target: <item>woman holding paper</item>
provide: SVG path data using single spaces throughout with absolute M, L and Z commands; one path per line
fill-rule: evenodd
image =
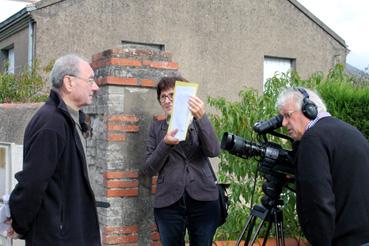
M 154 203 L 154 216 L 160 235 L 161 240 L 164 246 L 172 246 L 185 245 L 184 237 L 187 228 L 191 246 L 210 246 L 217 227 L 219 216 L 218 190 L 213 177 L 208 157 L 216 157 L 220 151 L 219 143 L 214 130 L 206 114 L 202 100 L 195 96 L 189 96 L 188 105 L 182 105 L 183 108 L 187 106 L 193 117 L 192 121 L 189 125 L 185 141 L 179 141 L 176 137 L 177 129 L 167 131 L 174 104 L 173 99 L 176 81 L 187 81 L 180 77 L 163 77 L 157 85 L 157 98 L 166 115 L 166 119 L 155 121 L 151 124 L 146 144 L 146 159 L 142 174 L 150 176 L 158 175 L 157 190 Z

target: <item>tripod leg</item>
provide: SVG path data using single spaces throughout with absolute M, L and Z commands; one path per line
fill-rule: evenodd
M 276 246 L 285 246 L 285 242 L 283 228 L 283 215 L 281 210 L 275 210 L 274 208 L 273 213 L 273 219 L 275 224 L 276 238 Z
M 266 214 L 266 216 L 262 218 L 262 219 L 256 231 L 255 232 L 253 237 L 250 242 L 250 245 L 254 245 L 255 241 L 256 241 L 257 237 L 259 234 L 260 230 L 263 225 L 268 214 Z
M 242 239 L 245 233 L 247 232 L 247 233 L 245 241 L 244 246 L 248 246 L 250 242 L 250 245 L 253 245 L 261 229 L 261 228 L 266 220 L 271 224 L 273 220 L 270 217 L 271 210 L 259 205 L 255 205 L 251 210 L 251 213 L 248 219 L 236 244 L 236 246 L 239 246 Z M 255 224 L 256 218 L 260 218 L 261 219 L 260 223 L 255 231 L 251 240 L 251 242 L 250 239 L 252 235 Z M 271 226 L 269 223 L 268 234 Z
M 265 233 L 263 242 L 262 246 L 265 246 L 268 238 L 269 236 L 270 230 L 272 226 L 272 222 L 270 221 L 268 225 L 266 233 Z
M 250 215 L 242 231 L 242 232 L 239 237 L 238 241 L 236 242 L 236 246 L 239 246 L 243 237 L 244 237 L 245 232 L 247 231 L 247 236 L 245 240 L 245 244 L 243 245 L 246 245 L 246 241 L 248 241 L 250 237 L 255 223 L 256 217 L 254 215 Z

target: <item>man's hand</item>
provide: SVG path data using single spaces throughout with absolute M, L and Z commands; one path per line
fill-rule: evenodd
M 7 231 L 7 237 L 11 238 L 12 239 L 16 239 L 20 238 L 20 235 L 14 231 L 14 230 L 11 226 L 12 220 L 9 218 L 3 223 L 7 224 L 11 225 L 10 226 Z
M 193 116 L 197 119 L 201 119 L 205 113 L 204 104 L 202 100 L 196 96 L 191 96 L 188 103 L 189 104 L 189 108 Z
M 177 145 L 179 142 L 179 140 L 173 136 L 175 136 L 175 135 L 178 131 L 178 129 L 173 129 L 175 130 L 170 131 L 166 134 L 164 138 L 164 142 L 169 145 Z

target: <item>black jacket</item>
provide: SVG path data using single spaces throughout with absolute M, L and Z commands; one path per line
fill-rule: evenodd
M 296 181 L 297 187 L 297 209 L 301 226 L 307 238 L 313 246 L 321 245 L 326 246 L 330 245 L 355 246 L 369 241 L 369 144 L 367 139 L 355 128 L 350 125 L 332 117 L 326 117 L 318 121 L 316 125 L 306 131 L 302 138 L 298 148 Z
M 28 124 L 24 138 L 24 155 L 23 170 L 16 174 L 17 184 L 10 197 L 9 204 L 13 221 L 12 225 L 15 231 L 24 237 L 27 246 L 51 245 L 70 246 L 68 245 L 89 246 L 101 245 L 99 227 L 94 195 L 89 182 L 85 155 L 74 122 L 68 112 L 66 106 L 53 89 L 48 100 L 36 113 Z

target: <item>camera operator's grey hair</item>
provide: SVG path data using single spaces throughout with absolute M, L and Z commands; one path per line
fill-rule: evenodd
M 304 96 L 298 89 L 299 88 L 290 87 L 286 87 L 278 96 L 276 104 L 277 109 L 280 110 L 288 100 L 293 99 L 295 100 L 296 106 L 296 110 L 301 110 L 303 102 Z M 311 101 L 314 102 L 317 107 L 318 113 L 326 111 L 326 107 L 323 101 L 319 95 L 316 92 L 306 88 L 300 87 L 301 88 L 305 90 L 308 94 Z
M 54 88 L 58 89 L 62 86 L 64 77 L 67 75 L 72 75 L 79 76 L 80 72 L 80 63 L 83 62 L 87 62 L 88 64 L 88 61 L 81 57 L 77 55 L 73 54 L 68 54 L 57 59 L 54 64 L 53 68 L 50 75 L 50 80 Z

